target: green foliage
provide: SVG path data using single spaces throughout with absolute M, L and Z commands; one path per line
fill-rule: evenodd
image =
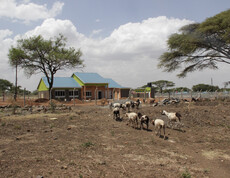
M 31 94 L 34 95 L 38 95 L 38 90 L 34 90 L 34 92 L 33 90 Z
M 206 84 L 197 84 L 199 85 L 194 85 L 192 88 L 193 91 L 196 92 L 201 91 L 205 91 L 216 92 L 214 91 L 219 90 L 219 87 L 218 86 L 214 86 Z
M 192 90 L 186 87 L 178 87 L 173 89 L 175 91 L 179 91 L 180 92 L 181 91 L 188 92 Z
M 207 19 L 201 23 L 190 24 L 185 26 L 180 29 L 180 33 L 174 34 L 170 36 L 167 42 L 169 51 L 162 54 L 158 66 L 159 68 L 163 68 L 165 72 L 171 72 L 180 69 L 182 69 L 178 75 L 178 77 L 185 77 L 189 72 L 193 72 L 197 70 L 202 70 L 206 68 L 214 69 L 218 69 L 217 63 L 223 63 L 230 64 L 230 47 L 229 49 L 230 41 L 229 35 L 230 33 L 230 23 L 229 18 L 230 14 L 230 10 L 227 10 L 213 17 Z
M 3 93 L 1 92 L 6 92 L 13 91 L 13 84 L 7 80 L 4 79 L 0 79 L 0 92 Z
M 182 178 L 191 178 L 191 175 L 187 169 L 186 168 L 185 172 L 182 173 Z
M 87 148 L 95 145 L 93 143 L 89 141 L 89 142 L 84 143 L 81 145 L 82 147 Z
M 156 86 L 157 90 L 161 93 L 163 92 L 163 90 L 169 87 L 171 87 L 175 86 L 175 83 L 171 82 L 172 81 L 162 80 L 157 80 L 159 81 L 151 82 L 151 83 Z
M 83 67 L 83 60 L 81 60 L 82 54 L 80 50 L 76 50 L 71 47 L 67 48 L 66 45 L 67 39 L 61 34 L 57 37 L 51 38 L 48 40 L 44 39 L 41 35 L 32 37 L 25 39 L 19 39 L 17 42 L 17 47 L 11 47 L 8 55 L 9 59 L 9 63 L 13 66 L 17 65 L 19 67 L 23 68 L 25 72 L 28 76 L 39 73 L 43 73 L 46 77 L 49 85 L 49 89 L 51 89 L 53 85 L 54 74 L 55 75 L 57 71 L 62 70 L 68 68 Z

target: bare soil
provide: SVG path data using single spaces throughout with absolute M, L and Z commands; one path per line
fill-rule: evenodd
M 152 107 L 148 104 L 143 104 L 137 112 L 148 115 L 152 119 L 159 118 L 163 119 L 167 122 L 167 117 L 160 114 L 163 109 L 169 112 L 179 112 L 182 116 L 182 122 L 184 125 L 183 130 L 166 128 L 166 140 L 155 135 L 155 128 L 151 124 L 148 130 L 142 130 L 133 128 L 127 124 L 127 120 L 122 112 L 122 121 L 114 121 L 112 113 L 108 106 L 78 105 L 74 107 L 71 111 L 57 111 L 54 113 L 42 113 L 36 114 L 22 113 L 12 114 L 3 110 L 0 113 L 0 177 L 89 177 L 98 178 L 107 177 L 111 178 L 124 177 L 140 178 L 167 177 L 172 178 L 185 177 L 194 177 L 227 178 L 230 174 L 230 101 L 204 101 L 190 104 L 182 103 L 172 105 Z

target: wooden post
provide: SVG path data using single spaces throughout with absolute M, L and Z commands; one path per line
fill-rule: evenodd
M 84 99 L 82 99 L 86 101 L 86 86 L 84 86 Z
M 23 105 L 25 108 L 25 87 L 23 91 L 24 101 Z
M 74 88 L 73 93 L 73 101 L 75 107 L 75 89 L 77 88 Z
M 97 88 L 96 86 L 95 93 L 95 105 L 97 105 Z

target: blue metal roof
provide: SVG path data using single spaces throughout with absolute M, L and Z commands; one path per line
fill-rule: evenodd
M 109 82 L 104 78 L 98 74 L 96 73 L 85 73 L 75 72 L 77 73 L 73 73 L 85 84 L 96 84 L 98 83 L 102 84 L 106 83 L 105 84 Z
M 71 77 L 54 77 L 53 88 L 81 88 L 81 86 Z M 42 77 L 42 79 L 47 87 L 49 87 L 49 85 L 46 77 Z
M 108 84 L 109 82 L 109 86 L 107 87 L 112 88 L 125 88 L 123 87 L 119 84 L 110 78 L 106 78 L 105 81 L 106 79 Z

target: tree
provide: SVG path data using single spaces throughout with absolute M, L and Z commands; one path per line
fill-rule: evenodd
M 175 84 L 173 82 L 165 80 L 157 80 L 159 81 L 151 82 L 151 83 L 157 87 L 157 88 L 160 92 L 161 94 L 163 91 L 163 89 L 167 89 L 166 88 L 175 86 Z
M 187 92 L 191 91 L 189 88 L 185 87 L 179 87 L 172 90 L 177 91 L 183 91 Z
M 178 75 L 178 77 L 186 77 L 187 73 L 192 72 L 198 70 L 202 70 L 206 68 L 215 69 L 219 69 L 217 64 L 222 63 L 230 64 L 230 23 L 229 19 L 230 15 L 230 10 L 227 10 L 212 17 L 205 20 L 204 22 L 191 24 L 185 26 L 180 29 L 180 33 L 177 33 L 170 36 L 167 42 L 168 47 L 170 52 L 163 53 L 160 57 L 160 61 L 158 65 L 159 68 L 163 68 L 167 72 L 171 72 L 176 70 L 182 68 L 182 70 Z
M 11 91 L 11 90 L 13 86 L 13 84 L 7 80 L 3 79 L 0 79 L 0 92 L 2 92 Z
M 3 102 L 5 98 L 5 93 L 11 91 L 13 87 L 13 84 L 7 80 L 3 79 L 0 79 L 0 91 L 3 97 Z
M 214 86 L 205 84 L 197 84 L 199 85 L 194 85 L 192 88 L 192 89 L 194 92 L 201 91 L 208 91 L 213 92 L 220 89 L 219 88 L 218 86 Z
M 9 62 L 11 66 L 15 67 L 15 80 L 14 95 L 14 100 L 16 101 L 18 90 L 17 82 L 18 78 L 17 80 L 18 67 L 21 63 L 20 58 L 23 53 L 23 51 L 21 51 L 21 49 L 12 48 L 11 51 L 10 56 L 11 54 Z
M 64 36 L 60 34 L 59 36 L 52 38 L 48 40 L 44 39 L 41 35 L 32 37 L 25 39 L 21 39 L 17 41 L 17 47 L 11 47 L 9 51 L 8 58 L 9 56 L 10 64 L 13 66 L 17 64 L 17 66 L 22 68 L 28 76 L 39 73 L 43 73 L 47 79 L 49 86 L 49 93 L 53 85 L 54 77 L 57 71 L 62 70 L 68 68 L 80 67 L 84 67 L 82 58 L 81 60 L 82 53 L 80 49 L 76 50 L 72 47 L 67 48 L 66 45 L 67 40 Z

